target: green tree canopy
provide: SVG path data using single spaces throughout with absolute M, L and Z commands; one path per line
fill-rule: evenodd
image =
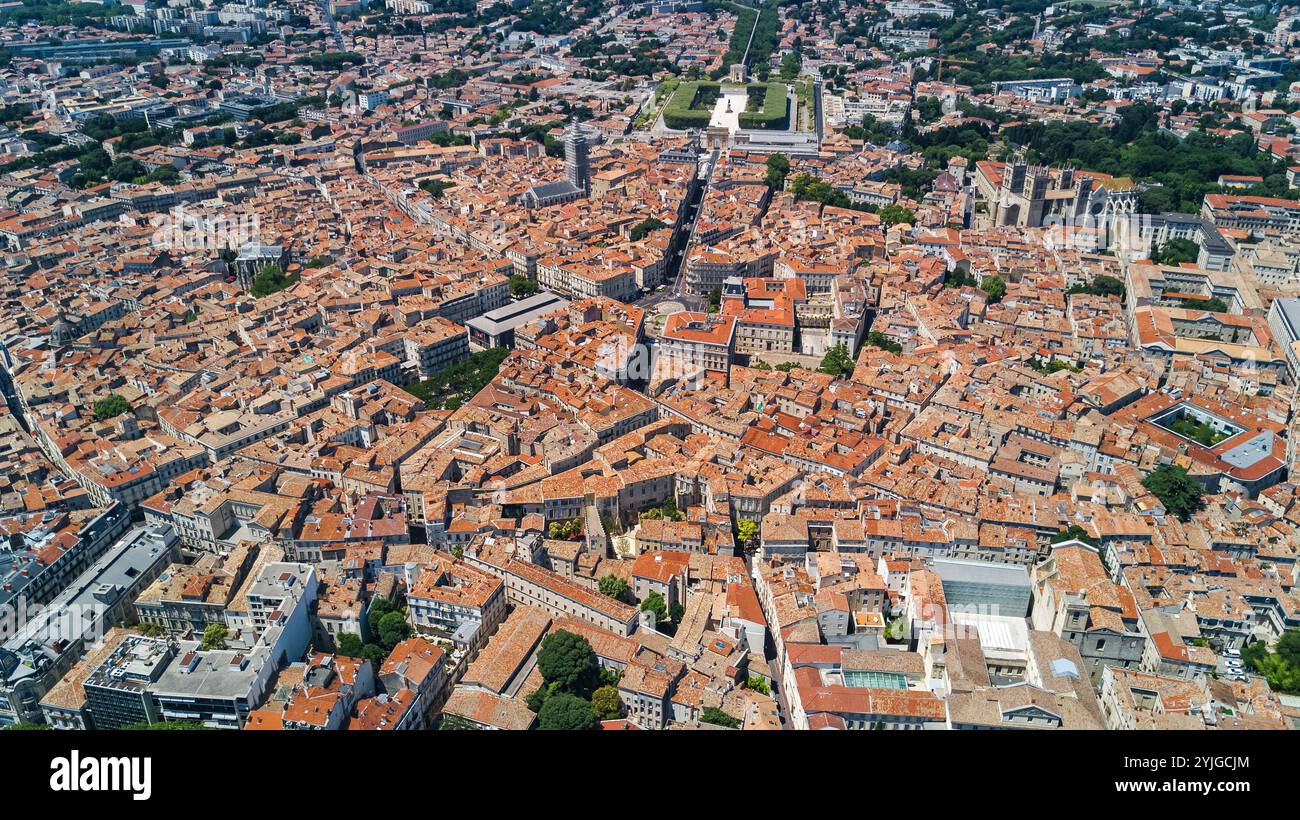
M 538 713 L 551 693 L 551 685 L 544 683 L 524 698 L 525 702 L 529 709 L 535 713 Z
M 109 179 L 120 182 L 130 182 L 147 174 L 144 166 L 134 159 L 129 157 L 121 157 L 113 162 L 106 171 Z
M 1171 238 L 1157 249 L 1152 259 L 1161 265 L 1177 266 L 1185 262 L 1195 262 L 1199 254 L 1199 247 L 1193 240 L 1181 238 Z
M 883 205 L 876 213 L 880 217 L 882 224 L 888 227 L 898 224 L 906 223 L 910 224 L 914 221 L 915 215 L 913 211 L 903 206 L 896 204 Z
M 662 518 L 666 520 L 682 520 L 684 517 L 680 511 L 675 498 L 670 495 L 661 505 L 659 509 Z
M 780 75 L 783 80 L 791 80 L 799 75 L 801 68 L 801 61 L 799 55 L 792 50 L 783 55 L 781 62 Z
M 597 663 L 590 643 L 582 636 L 563 630 L 558 630 L 544 639 L 537 655 L 537 666 L 547 683 L 555 685 L 559 692 L 570 693 L 582 697 L 588 697 L 596 686 L 599 679 Z
M 208 727 L 196 722 L 173 720 L 174 721 L 142 722 L 122 726 L 121 730 L 176 731 L 216 730 L 212 727 Z
M 1185 309 L 1225 313 L 1230 311 L 1228 304 L 1222 299 L 1217 297 L 1213 297 L 1208 299 L 1203 299 L 1187 298 L 1180 301 L 1179 306 Z
M 838 343 L 827 350 L 818 369 L 822 372 L 838 377 L 842 377 L 852 372 L 855 363 L 846 345 Z
M 252 281 L 249 292 L 255 298 L 263 297 L 283 290 L 293 285 L 295 281 L 287 276 L 276 265 L 266 265 Z
M 748 549 L 756 545 L 756 540 L 759 534 L 760 530 L 759 526 L 757 522 L 747 518 L 741 518 L 737 523 L 737 537 L 742 548 Z
M 399 643 L 406 639 L 409 635 L 411 630 L 404 613 L 395 611 L 386 613 L 380 618 L 378 636 L 380 645 L 389 652 Z
M 878 331 L 870 331 L 865 342 L 870 346 L 875 347 L 896 354 L 902 353 L 902 347 L 899 343 L 892 341 L 889 337 Z
M 1099 546 L 1096 541 L 1088 532 L 1085 528 L 1077 524 L 1071 524 L 1068 528 L 1057 533 L 1051 539 L 1051 543 L 1055 544 L 1070 540 L 1078 540 L 1095 547 Z
M 546 699 L 538 714 L 538 729 L 545 731 L 588 731 L 596 728 L 598 724 L 592 703 L 568 692 L 557 692 Z
M 651 612 L 656 616 L 656 624 L 660 624 L 668 620 L 668 609 L 664 598 L 661 593 L 652 590 L 641 603 L 641 610 Z
M 1177 465 L 1164 465 L 1149 473 L 1142 481 L 1143 486 L 1159 499 L 1168 513 L 1177 516 L 1180 520 L 1187 521 L 1193 514 L 1204 506 L 1203 489 L 1199 482 L 1189 476 L 1185 468 Z
M 429 177 L 420 182 L 418 187 L 431 195 L 435 199 L 441 199 L 444 192 L 450 188 L 454 187 L 454 183 Z
M 350 633 L 340 633 L 336 638 L 336 652 L 341 656 L 370 661 L 373 667 L 377 670 L 387 658 L 388 652 L 382 647 L 374 643 L 363 643 L 358 635 Z
M 200 648 L 204 650 L 224 649 L 226 645 L 225 640 L 227 633 L 227 627 L 223 624 L 210 624 L 205 629 L 200 644 Z
M 622 578 L 612 574 L 607 574 L 599 580 L 599 589 L 601 593 L 611 598 L 618 600 L 625 600 L 628 594 L 629 588 L 627 581 Z
M 738 720 L 720 709 L 716 707 L 706 707 L 702 712 L 700 722 L 721 726 L 728 728 L 736 728 L 740 725 Z
M 592 694 L 592 707 L 598 720 L 613 720 L 622 716 L 623 705 L 617 689 L 609 684 L 598 688 Z
M 93 413 L 97 420 L 104 421 L 129 412 L 132 408 L 130 403 L 120 395 L 113 394 L 95 402 L 93 406 Z
M 1001 301 L 1005 295 L 1006 291 L 1006 285 L 1003 279 L 997 275 L 989 275 L 983 278 L 981 289 L 987 294 L 989 303 L 997 303 Z
M 483 389 L 498 373 L 502 363 L 510 351 L 506 348 L 492 348 L 472 353 L 468 359 L 451 365 L 437 372 L 427 380 L 410 382 L 402 389 L 422 400 L 429 408 L 456 409 Z
M 1253 642 L 1242 649 L 1242 661 L 1265 678 L 1272 690 L 1289 694 L 1300 694 L 1300 629 L 1289 629 L 1277 640 L 1274 650 L 1270 651 L 1264 642 Z
M 552 521 L 548 528 L 548 534 L 551 539 L 556 540 L 577 540 L 582 531 L 581 521 L 577 518 L 561 521 Z
M 629 238 L 633 241 L 638 241 L 642 239 L 651 232 L 667 227 L 666 223 L 654 217 L 647 217 L 631 229 L 629 233 Z
M 766 163 L 766 170 L 765 181 L 771 190 L 778 191 L 783 189 L 790 167 L 789 159 L 782 153 L 772 153 Z
M 1125 293 L 1125 287 L 1122 281 L 1114 277 L 1104 275 L 1100 275 L 1093 278 L 1089 283 L 1072 286 L 1069 290 L 1068 294 L 1086 294 L 1104 296 L 1116 296 L 1122 299 Z
M 363 643 L 358 635 L 351 633 L 339 633 L 336 638 L 336 653 L 342 656 L 360 659 L 365 657 L 363 651 Z

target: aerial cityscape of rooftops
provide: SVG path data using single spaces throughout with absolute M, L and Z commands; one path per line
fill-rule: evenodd
M 0 8 L 0 720 L 5 729 L 448 730 L 1294 729 L 1300 721 L 1300 4 L 1181 0 L 88 0 L 8 0 Z

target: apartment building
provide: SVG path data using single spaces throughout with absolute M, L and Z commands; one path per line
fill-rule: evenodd
M 448 638 L 458 645 L 478 648 L 505 618 L 507 599 L 506 588 L 498 578 L 465 560 L 439 554 L 434 562 L 414 567 L 408 572 L 415 575 L 409 583 L 407 598 L 410 623 L 418 632 Z
M 636 631 L 640 622 L 640 613 L 636 608 L 601 594 L 594 589 L 539 566 L 513 558 L 503 560 L 480 557 L 471 561 L 504 581 L 507 598 L 511 604 L 537 607 L 555 617 L 575 617 L 622 636 L 629 635 Z
M 403 723 L 405 728 L 416 730 L 429 727 L 432 719 L 445 696 L 448 683 L 446 655 L 439 646 L 421 637 L 413 637 L 399 643 L 391 652 L 381 668 L 378 676 L 385 692 L 391 695 L 403 690 L 411 691 L 415 696 L 407 707 Z
M 42 722 L 40 700 L 111 624 L 135 620 L 133 602 L 137 594 L 177 558 L 178 538 L 167 525 L 150 525 L 131 529 L 74 581 L 0 645 L 0 723 Z
M 1057 546 L 1047 560 L 1034 569 L 1034 603 L 1031 613 L 1031 622 L 1034 629 L 1052 632 L 1077 646 L 1094 686 L 1099 685 L 1105 668 L 1137 669 L 1141 666 L 1147 638 L 1140 630 L 1138 609 L 1132 594 L 1127 588 L 1111 580 L 1096 552 L 1086 546 Z
M 669 316 L 660 334 L 657 349 L 662 364 L 657 364 L 656 368 L 668 368 L 672 373 L 687 374 L 698 370 L 727 373 L 735 350 L 736 318 L 684 311 Z
M 16 522 L 9 522 L 9 543 L 0 562 L 0 607 L 21 599 L 33 604 L 42 604 L 52 599 L 78 577 L 127 530 L 131 522 L 130 512 L 124 505 L 115 504 L 77 526 L 72 525 L 65 514 L 49 513 L 41 516 L 38 522 L 22 531 Z
M 1300 232 L 1300 202 L 1280 198 L 1222 194 L 1206 194 L 1200 214 L 1220 229 L 1234 229 L 1247 231 L 1257 236 L 1286 236 Z

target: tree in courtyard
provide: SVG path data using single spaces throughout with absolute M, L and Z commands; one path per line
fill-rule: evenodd
M 551 693 L 551 686 L 544 683 L 525 697 L 525 703 L 529 709 L 535 713 L 538 713 Z
M 538 729 L 545 731 L 588 731 L 596 728 L 597 720 L 592 703 L 568 692 L 557 692 L 546 699 L 538 714 Z
M 1248 644 L 1242 648 L 1241 654 L 1243 662 L 1266 679 L 1270 687 L 1275 691 L 1291 694 L 1300 694 L 1300 629 L 1289 629 L 1278 639 L 1271 653 L 1265 642 L 1259 641 Z
M 1098 546 L 1096 540 L 1091 536 L 1085 528 L 1077 524 L 1071 524 L 1068 528 L 1059 532 L 1051 538 L 1051 543 L 1055 544 L 1070 540 L 1077 540 L 1088 544 L 1094 547 Z
M 224 624 L 210 624 L 204 630 L 200 644 L 200 649 L 205 650 L 224 649 L 226 645 L 225 640 L 227 634 L 227 630 Z
M 790 169 L 789 159 L 784 154 L 774 153 L 767 159 L 765 181 L 771 190 L 778 191 L 784 188 L 785 181 Z
M 1199 247 L 1193 240 L 1181 238 L 1172 238 L 1157 248 L 1153 258 L 1159 264 L 1171 266 L 1177 266 L 1185 262 L 1195 262 L 1199 255 Z
M 410 633 L 410 627 L 403 612 L 394 611 L 386 613 L 380 618 L 378 636 L 380 646 L 390 652 L 399 643 L 406 639 Z
M 592 707 L 598 720 L 613 720 L 622 716 L 623 705 L 617 689 L 613 686 L 607 685 L 597 688 L 592 694 Z
M 741 549 L 749 549 L 756 545 L 756 539 L 759 533 L 759 524 L 751 519 L 742 518 L 737 523 L 737 537 L 740 543 Z
M 740 725 L 737 719 L 718 708 L 710 706 L 705 708 L 701 714 L 700 722 L 721 726 L 728 728 L 736 728 Z
M 1143 486 L 1160 500 L 1166 511 L 1184 521 L 1204 506 L 1202 485 L 1188 475 L 1186 468 L 1178 465 L 1164 465 L 1149 473 L 1142 481 Z
M 581 524 L 578 518 L 575 518 L 563 521 L 552 521 L 548 528 L 548 534 L 551 539 L 556 540 L 574 540 L 581 532 Z
M 648 594 L 641 604 L 641 610 L 653 613 L 656 619 L 656 624 L 660 624 L 668 620 L 668 612 L 667 605 L 661 593 L 654 591 Z
M 546 682 L 555 686 L 557 691 L 587 697 L 596 687 L 599 677 L 598 667 L 590 644 L 584 637 L 565 630 L 559 630 L 544 638 L 537 657 L 537 666 Z
M 364 658 L 364 645 L 359 636 L 353 633 L 339 633 L 335 640 L 337 654 L 341 656 L 359 659 Z
M 389 653 L 382 647 L 373 643 L 366 643 L 363 648 L 363 655 L 365 659 L 369 661 L 374 669 L 377 670 L 381 668 L 386 660 Z
M 994 304 L 1001 301 L 1005 295 L 1006 291 L 1006 285 L 1003 279 L 997 275 L 989 275 L 983 278 L 981 289 L 987 294 L 989 303 Z
M 369 660 L 374 668 L 378 669 L 386 659 L 389 653 L 384 648 L 374 643 L 363 643 L 359 635 L 351 633 L 340 633 L 336 638 L 336 652 L 339 656 Z
M 892 341 L 889 337 L 878 331 L 870 331 L 866 341 L 868 345 L 874 347 L 899 355 L 902 351 L 902 347 L 899 343 Z
M 661 505 L 660 509 L 662 516 L 665 520 L 680 520 L 682 516 L 674 496 L 668 496 Z
M 781 62 L 780 75 L 782 80 L 791 80 L 799 75 L 801 68 L 801 61 L 798 54 L 792 51 L 788 51 L 782 58 Z
M 275 265 L 266 265 L 252 281 L 249 292 L 255 299 L 284 290 L 293 284 L 293 280 L 288 277 Z
M 94 402 L 93 411 L 96 420 L 103 421 L 119 416 L 132 410 L 130 403 L 120 395 L 113 394 Z
M 537 282 L 523 275 L 513 274 L 508 278 L 510 295 L 520 298 L 532 295 L 538 292 L 539 286 Z
M 838 343 L 827 350 L 818 369 L 820 372 L 841 377 L 853 371 L 854 361 L 846 345 Z
M 599 583 L 599 591 L 603 594 L 611 598 L 618 600 L 625 600 L 628 593 L 629 587 L 626 580 L 611 573 L 602 577 Z
M 648 217 L 633 227 L 629 233 L 629 238 L 633 241 L 638 241 L 642 239 L 650 233 L 657 230 L 667 227 L 666 223 L 654 217 Z
M 1102 296 L 1116 296 L 1122 299 L 1125 293 L 1125 287 L 1122 281 L 1114 277 L 1103 275 L 1095 276 L 1088 284 L 1076 284 L 1069 289 L 1068 294 L 1088 294 Z
M 880 219 L 882 224 L 888 227 L 899 224 L 906 223 L 911 224 L 915 218 L 914 212 L 900 205 L 894 204 L 889 204 L 881 207 L 877 212 L 877 215 Z

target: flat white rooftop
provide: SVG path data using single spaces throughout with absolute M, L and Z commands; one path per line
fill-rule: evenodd
M 986 657 L 990 659 L 1023 660 L 1027 659 L 1028 625 L 1024 618 L 960 612 L 952 612 L 952 619 L 959 633 L 967 637 L 977 636 Z

